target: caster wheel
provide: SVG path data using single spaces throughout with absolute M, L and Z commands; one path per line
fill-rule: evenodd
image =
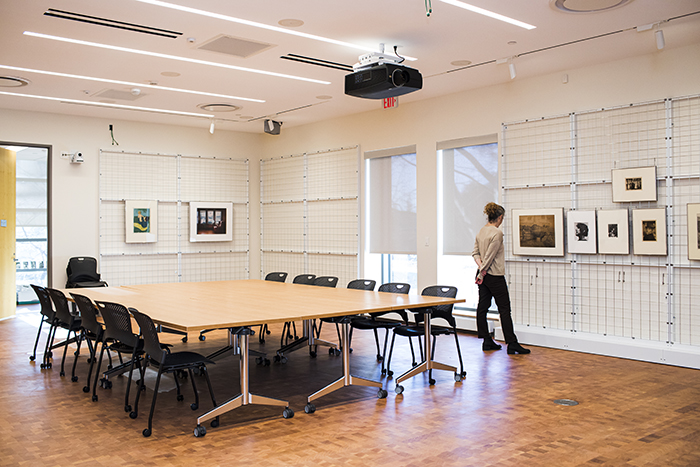
M 184 337 L 180 340 L 184 343 L 186 343 L 188 341 L 188 337 L 186 336 Z
M 49 358 L 52 358 L 53 354 L 52 351 L 49 351 L 47 355 Z
M 335 348 L 334 353 L 336 356 L 340 356 L 341 355 L 341 351 L 340 349 L 336 349 Z
M 283 356 L 281 359 L 281 363 L 284 364 L 286 364 L 288 362 L 288 358 Z
M 98 396 L 97 395 L 93 395 L 92 397 L 92 401 L 95 402 L 99 401 L 98 400 Z
M 52 367 L 52 363 L 47 363 L 46 366 L 47 369 L 51 369 Z
M 387 391 L 383 389 L 379 389 L 377 395 L 377 396 L 379 399 L 383 399 L 387 397 L 388 396 L 388 392 Z
M 388 372 L 387 370 L 387 374 L 389 377 L 393 377 L 394 372 L 389 370 Z
M 286 419 L 293 418 L 294 414 L 293 410 L 288 407 L 284 409 L 283 413 L 283 417 Z
M 77 382 L 78 380 L 78 376 L 72 376 L 71 379 L 72 382 Z
M 193 402 L 190 406 L 192 411 L 193 410 L 194 411 L 198 409 L 198 404 L 194 403 Z
M 144 429 L 142 433 L 144 437 L 150 437 L 151 435 L 151 430 L 147 428 L 145 429 Z
M 429 384 L 432 386 L 433 385 L 435 385 L 436 381 L 435 379 L 430 378 L 429 380 Z
M 270 366 L 271 362 L 269 359 L 265 358 L 263 362 L 263 366 Z
M 180 394 L 178 395 L 177 396 L 177 401 L 179 402 L 184 400 L 184 396 Z
M 194 370 L 193 368 L 193 372 L 195 375 L 199 375 L 200 373 L 200 372 L 199 368 L 195 368 Z
M 316 409 L 315 405 L 311 403 L 307 403 L 305 407 L 304 408 L 305 413 L 310 414 L 314 413 Z
M 211 427 L 214 428 L 218 427 L 219 426 L 219 422 L 218 418 L 215 418 L 210 424 Z
M 376 355 L 376 360 L 379 362 L 383 361 L 383 356 L 382 356 L 379 354 Z
M 132 410 L 129 414 L 129 417 L 132 419 L 136 419 L 138 416 L 137 412 L 133 411 Z
M 387 372 L 386 369 L 382 369 L 381 372 L 382 375 L 386 375 Z
M 402 394 L 404 391 L 404 387 L 400 385 L 397 385 L 395 389 L 396 394 Z
M 335 353 L 334 349 L 333 348 L 329 348 L 329 352 L 328 350 L 329 355 L 334 355 Z
M 462 381 L 463 376 L 459 373 L 455 373 L 454 376 L 454 378 L 455 382 L 459 382 Z
M 268 335 L 272 334 L 271 333 L 270 329 L 269 331 L 268 329 L 265 333 Z
M 200 335 L 199 338 L 200 341 L 204 341 L 206 340 L 206 336 L 204 335 Z
M 79 356 L 79 354 L 76 350 L 74 353 L 74 356 Z
M 60 377 L 65 377 L 65 373 L 66 372 L 62 371 L 59 373 Z
M 194 430 L 194 436 L 197 437 L 202 437 L 206 435 L 206 429 L 204 426 L 198 425 Z
M 82 390 L 83 390 L 84 393 L 88 393 L 90 390 L 89 386 L 84 386 Z
M 29 359 L 31 361 L 35 361 L 35 356 L 30 356 Z
M 111 365 L 110 363 L 107 367 L 108 370 L 111 370 L 113 367 L 112 363 Z
M 40 368 L 43 369 L 47 368 L 46 367 L 46 365 L 42 363 L 41 365 L 40 363 Z
M 132 411 L 132 406 L 130 405 L 125 405 L 124 409 L 125 413 L 126 411 L 127 413 Z
M 261 365 L 263 362 L 263 358 L 261 357 L 256 357 L 255 361 L 257 365 Z
M 466 371 L 462 371 L 461 373 L 461 377 L 464 378 L 466 378 L 467 374 L 467 372 Z
M 105 388 L 108 389 L 112 389 L 112 385 L 113 385 L 112 381 L 106 381 Z
M 349 353 L 352 353 L 353 351 L 353 350 L 351 347 L 349 350 Z
M 276 363 L 280 363 L 281 359 L 282 358 L 278 355 L 276 355 L 273 357 L 273 361 Z
M 317 356 L 317 352 L 315 351 L 310 351 L 310 357 L 312 358 L 316 358 Z

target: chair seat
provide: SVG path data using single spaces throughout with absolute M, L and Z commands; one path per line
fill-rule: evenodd
M 103 281 L 87 281 L 85 282 L 69 282 L 66 284 L 66 288 L 81 288 L 102 287 L 107 287 L 107 282 Z
M 379 320 L 374 320 L 370 318 L 359 317 L 357 318 L 353 318 L 350 323 L 353 328 L 364 330 L 382 329 L 387 328 L 392 328 L 397 327 L 403 324 L 397 321 Z
M 77 318 L 74 318 L 72 323 L 60 322 L 58 324 L 59 327 L 67 330 L 72 332 L 80 330 L 82 321 L 79 317 L 75 317 Z
M 323 322 L 332 323 L 342 323 L 347 322 L 350 320 L 355 319 L 354 316 L 356 315 L 348 315 L 344 316 L 332 317 L 325 318 L 321 318 L 322 323 Z
M 201 364 L 207 365 L 216 363 L 198 353 L 185 351 L 184 351 L 167 354 L 163 363 L 166 366 L 175 368 L 181 366 L 186 367 L 190 367 Z M 155 363 L 159 364 L 161 362 L 155 361 Z

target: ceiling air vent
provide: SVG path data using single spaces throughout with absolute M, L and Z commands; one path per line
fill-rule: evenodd
M 25 86 L 29 84 L 29 80 L 23 78 L 10 76 L 0 76 L 0 87 L 20 87 Z
M 221 53 L 242 58 L 247 58 L 273 47 L 273 44 L 258 42 L 240 38 L 224 35 L 220 35 L 197 47 L 201 49 Z
M 136 94 L 132 92 L 114 89 L 106 89 L 93 95 L 93 97 L 98 97 L 104 99 L 120 100 L 129 101 L 134 101 L 144 96 L 143 93 Z
M 197 106 L 201 109 L 210 112 L 231 112 L 236 111 L 241 109 L 241 107 L 235 105 L 223 103 L 210 103 L 208 104 L 201 104 Z

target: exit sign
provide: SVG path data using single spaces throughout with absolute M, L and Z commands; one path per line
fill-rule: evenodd
M 399 103 L 397 97 L 390 97 L 388 98 L 384 98 L 383 101 L 383 108 L 385 109 L 394 108 L 398 107 Z

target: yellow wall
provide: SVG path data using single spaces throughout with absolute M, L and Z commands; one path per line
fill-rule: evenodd
M 16 181 L 15 177 L 16 171 L 16 156 L 15 152 L 0 148 L 0 218 L 3 222 L 0 226 L 0 319 L 15 315 L 16 294 L 15 283 L 16 266 L 14 261 L 15 253 L 15 213 Z

